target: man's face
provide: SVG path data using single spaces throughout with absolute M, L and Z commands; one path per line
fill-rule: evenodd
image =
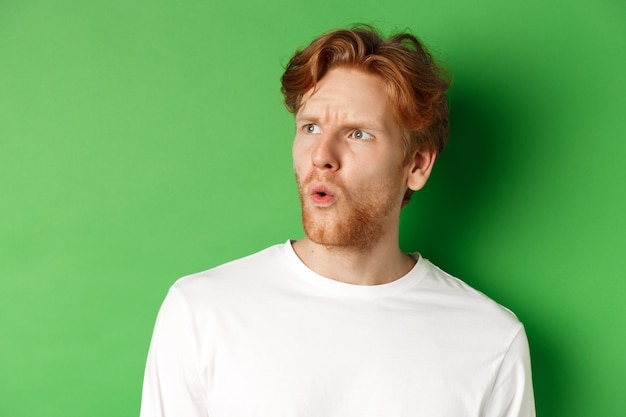
M 302 105 L 296 116 L 296 134 L 293 146 L 293 161 L 301 200 L 304 230 L 309 239 L 323 246 L 366 250 L 390 232 L 397 233 L 400 206 L 407 184 L 408 169 L 405 160 L 402 145 L 402 129 L 395 120 L 385 89 L 384 81 L 377 76 L 352 69 L 340 67 L 330 70 L 318 84 L 316 92 L 309 91 L 305 96 Z

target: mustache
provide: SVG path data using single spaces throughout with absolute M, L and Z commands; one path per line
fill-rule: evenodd
M 297 183 L 300 188 L 304 188 L 314 182 L 318 182 L 322 184 L 331 186 L 342 191 L 345 191 L 343 183 L 330 175 L 325 175 L 317 171 L 313 171 L 303 179 L 301 178 L 297 173 L 295 174 Z

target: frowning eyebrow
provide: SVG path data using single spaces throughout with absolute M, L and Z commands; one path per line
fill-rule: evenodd
M 378 132 L 384 131 L 384 125 L 378 125 L 370 120 L 354 119 L 347 117 L 343 117 L 341 123 L 340 127 L 350 129 L 361 129 L 369 131 Z M 321 117 L 315 114 L 304 111 L 296 113 L 295 120 L 296 124 L 309 123 L 319 124 L 323 125 L 329 117 Z
M 295 121 L 297 122 L 301 122 L 305 121 L 313 123 L 318 123 L 320 122 L 320 118 L 314 115 L 301 112 L 298 112 L 295 117 Z

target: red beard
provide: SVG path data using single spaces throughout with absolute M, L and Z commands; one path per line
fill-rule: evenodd
M 354 250 L 361 252 L 367 251 L 378 241 L 385 232 L 386 220 L 391 216 L 397 215 L 401 204 L 402 194 L 399 188 L 401 171 L 395 177 L 372 184 L 366 188 L 349 190 L 344 186 L 330 178 L 320 175 L 318 171 L 314 171 L 303 183 L 296 174 L 302 210 L 302 220 L 305 233 L 310 240 L 316 243 L 327 247 Z M 307 189 L 313 182 L 327 185 L 333 189 L 336 195 L 336 202 L 329 207 L 317 207 L 312 204 Z

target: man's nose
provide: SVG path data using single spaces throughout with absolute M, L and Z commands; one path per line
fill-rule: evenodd
M 312 162 L 314 166 L 320 169 L 337 170 L 340 166 L 341 140 L 337 135 L 330 133 L 323 133 L 314 148 L 311 156 Z

